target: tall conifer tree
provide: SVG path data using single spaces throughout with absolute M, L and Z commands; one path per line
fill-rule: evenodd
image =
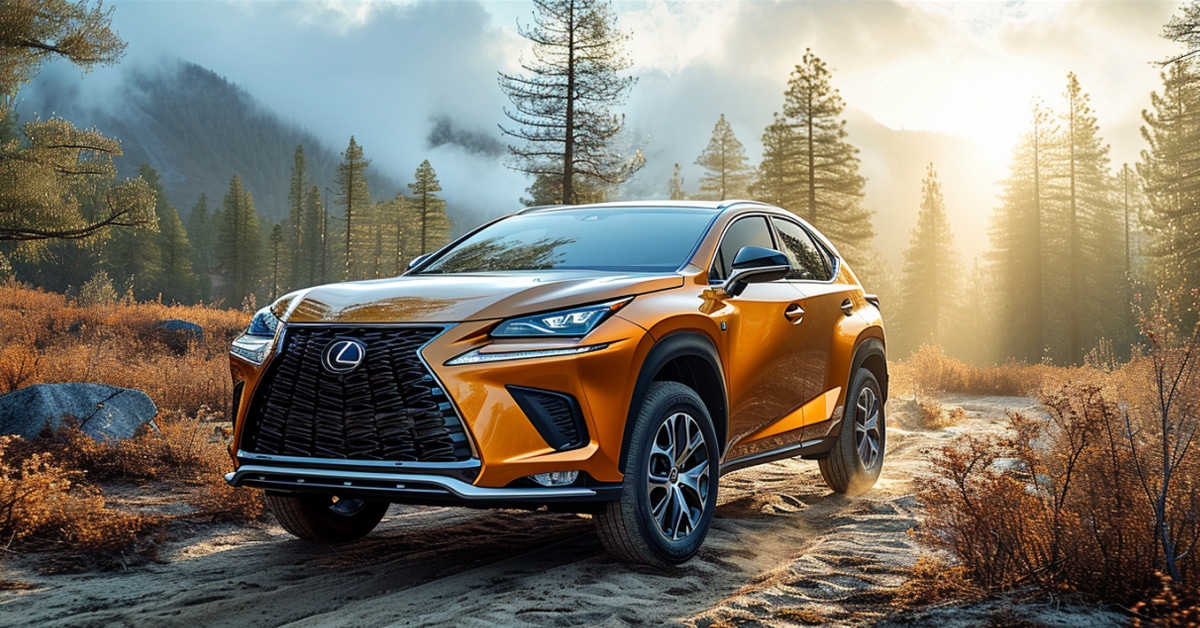
M 640 150 L 631 156 L 623 155 L 611 145 L 625 123 L 623 117 L 611 113 L 611 108 L 621 105 L 636 79 L 624 73 L 632 66 L 624 50 L 630 35 L 618 29 L 615 16 L 607 0 L 535 0 L 532 26 L 518 26 L 518 32 L 533 44 L 533 60 L 521 63 L 525 74 L 499 74 L 499 86 L 513 104 L 504 112 L 516 126 L 501 130 L 515 141 L 509 148 L 512 157 L 510 168 L 535 176 L 528 201 L 530 205 L 592 202 L 605 194 L 608 188 L 624 182 L 645 164 Z
M 426 159 L 417 169 L 414 176 L 414 182 L 408 185 L 412 194 L 410 198 L 411 218 L 408 223 L 413 245 L 410 249 L 412 257 L 425 254 L 436 250 L 448 242 L 450 233 L 450 222 L 445 212 L 446 202 L 436 194 L 443 190 L 430 163 Z
M 896 314 L 897 336 L 901 355 L 924 344 L 933 344 L 948 347 L 959 344 L 962 336 L 959 313 L 961 309 L 961 264 L 947 216 L 940 182 L 931 162 L 922 185 L 922 194 L 916 226 L 913 230 L 909 247 L 905 250 L 900 302 Z
M 225 195 L 218 235 L 217 260 L 218 268 L 226 279 L 225 295 L 229 298 L 229 303 L 240 305 L 247 295 L 253 294 L 259 283 L 262 258 L 261 252 L 263 239 L 260 233 L 259 222 L 251 195 L 243 186 L 239 176 L 233 176 L 228 193 Z
M 683 188 L 684 184 L 683 178 L 681 174 L 680 164 L 675 163 L 673 169 L 673 173 L 668 182 L 668 196 L 670 200 L 682 200 L 687 198 Z
M 702 166 L 705 170 L 699 181 L 699 191 L 698 198 L 713 200 L 737 199 L 747 197 L 752 173 L 742 144 L 737 138 L 731 126 L 722 113 L 714 128 L 709 144 L 696 160 L 696 164 Z
M 287 262 L 289 268 L 287 284 L 288 289 L 301 286 L 304 282 L 307 268 L 303 258 L 305 239 L 310 236 L 305 231 L 305 198 L 308 191 L 306 160 L 302 145 L 296 145 L 293 168 L 289 186 L 288 200 L 289 206 L 287 223 L 289 227 L 285 249 Z
M 1145 224 L 1150 236 L 1149 254 L 1152 258 L 1152 273 L 1157 284 L 1172 288 L 1200 288 L 1200 247 L 1196 245 L 1200 227 L 1200 140 L 1200 67 L 1192 59 L 1172 64 L 1162 75 L 1163 91 L 1151 93 L 1151 109 L 1142 112 L 1145 124 L 1140 130 L 1149 147 L 1143 150 L 1137 169 L 1145 183 L 1146 204 Z M 1194 316 L 1178 311 L 1177 315 L 1187 326 L 1194 320 Z
M 344 232 L 345 243 L 343 276 L 350 280 L 364 279 L 367 275 L 366 264 L 370 232 L 369 223 L 366 219 L 371 205 L 370 194 L 365 175 L 371 161 L 364 158 L 362 148 L 352 135 L 347 149 L 343 154 L 343 162 L 338 166 L 336 175 L 337 195 L 336 204 L 343 206 Z
M 785 96 L 783 111 L 784 122 L 790 131 L 783 146 L 785 176 L 781 180 L 784 206 L 806 220 L 829 237 L 851 261 L 867 262 L 872 252 L 871 241 L 874 235 L 870 212 L 862 206 L 865 180 L 859 173 L 858 150 L 850 144 L 842 116 L 845 106 L 838 90 L 831 85 L 832 75 L 824 61 L 808 50 L 792 73 Z

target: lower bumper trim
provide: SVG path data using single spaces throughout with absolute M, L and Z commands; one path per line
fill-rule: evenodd
M 283 492 L 350 494 L 366 495 L 397 502 L 453 501 L 467 504 L 503 504 L 510 503 L 543 504 L 566 502 L 608 501 L 616 497 L 619 486 L 610 487 L 502 488 L 479 487 L 449 476 L 423 474 L 338 470 L 313 468 L 245 464 L 223 477 L 230 486 L 248 486 Z

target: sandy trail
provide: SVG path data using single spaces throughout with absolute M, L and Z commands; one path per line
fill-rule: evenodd
M 902 402 L 889 402 L 888 450 L 883 479 L 867 496 L 847 500 L 825 489 L 814 461 L 789 460 L 729 474 L 722 479 L 720 505 L 706 544 L 697 558 L 678 570 L 666 572 L 618 563 L 603 552 L 588 517 L 540 512 L 395 507 L 373 535 L 344 547 L 325 548 L 294 539 L 274 525 L 259 527 L 207 526 L 164 547 L 160 563 L 131 568 L 128 572 L 42 576 L 31 562 L 16 558 L 4 565 L 5 578 L 31 583 L 34 589 L 0 592 L 0 625 L 154 626 L 191 624 L 209 626 L 515 625 L 633 625 L 741 623 L 801 623 L 872 624 L 889 613 L 882 590 L 899 585 L 920 551 L 906 531 L 919 523 L 920 509 L 912 494 L 912 478 L 928 472 L 928 452 L 967 430 L 975 433 L 1002 430 L 1005 410 L 1038 411 L 1036 402 L 1024 398 L 954 397 L 943 402 L 967 410 L 967 420 L 940 432 L 915 430 Z

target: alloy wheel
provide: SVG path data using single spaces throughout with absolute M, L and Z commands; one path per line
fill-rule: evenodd
M 710 474 L 710 462 L 704 434 L 695 418 L 684 412 L 675 412 L 660 425 L 652 444 L 648 464 L 647 489 L 652 516 L 661 535 L 671 541 L 680 541 L 693 533 L 702 518 L 709 496 Z
M 880 413 L 879 398 L 872 388 L 865 386 L 861 389 L 856 403 L 854 429 L 855 435 L 855 443 L 859 458 L 865 469 L 873 469 L 879 458 L 881 453 L 881 435 L 879 427 Z

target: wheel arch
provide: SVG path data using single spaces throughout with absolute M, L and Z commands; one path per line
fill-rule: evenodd
M 861 339 L 856 347 L 851 366 L 850 375 L 852 379 L 859 368 L 866 368 L 874 375 L 880 386 L 884 401 L 888 399 L 888 371 L 885 346 L 881 337 L 869 336 Z
M 728 411 L 727 390 L 720 355 L 714 343 L 703 333 L 694 331 L 679 331 L 668 334 L 656 342 L 643 362 L 637 378 L 627 413 L 619 460 L 620 470 L 624 471 L 634 424 L 650 384 L 657 381 L 673 381 L 689 386 L 700 396 L 713 420 L 720 452 L 724 456 L 728 434 Z

